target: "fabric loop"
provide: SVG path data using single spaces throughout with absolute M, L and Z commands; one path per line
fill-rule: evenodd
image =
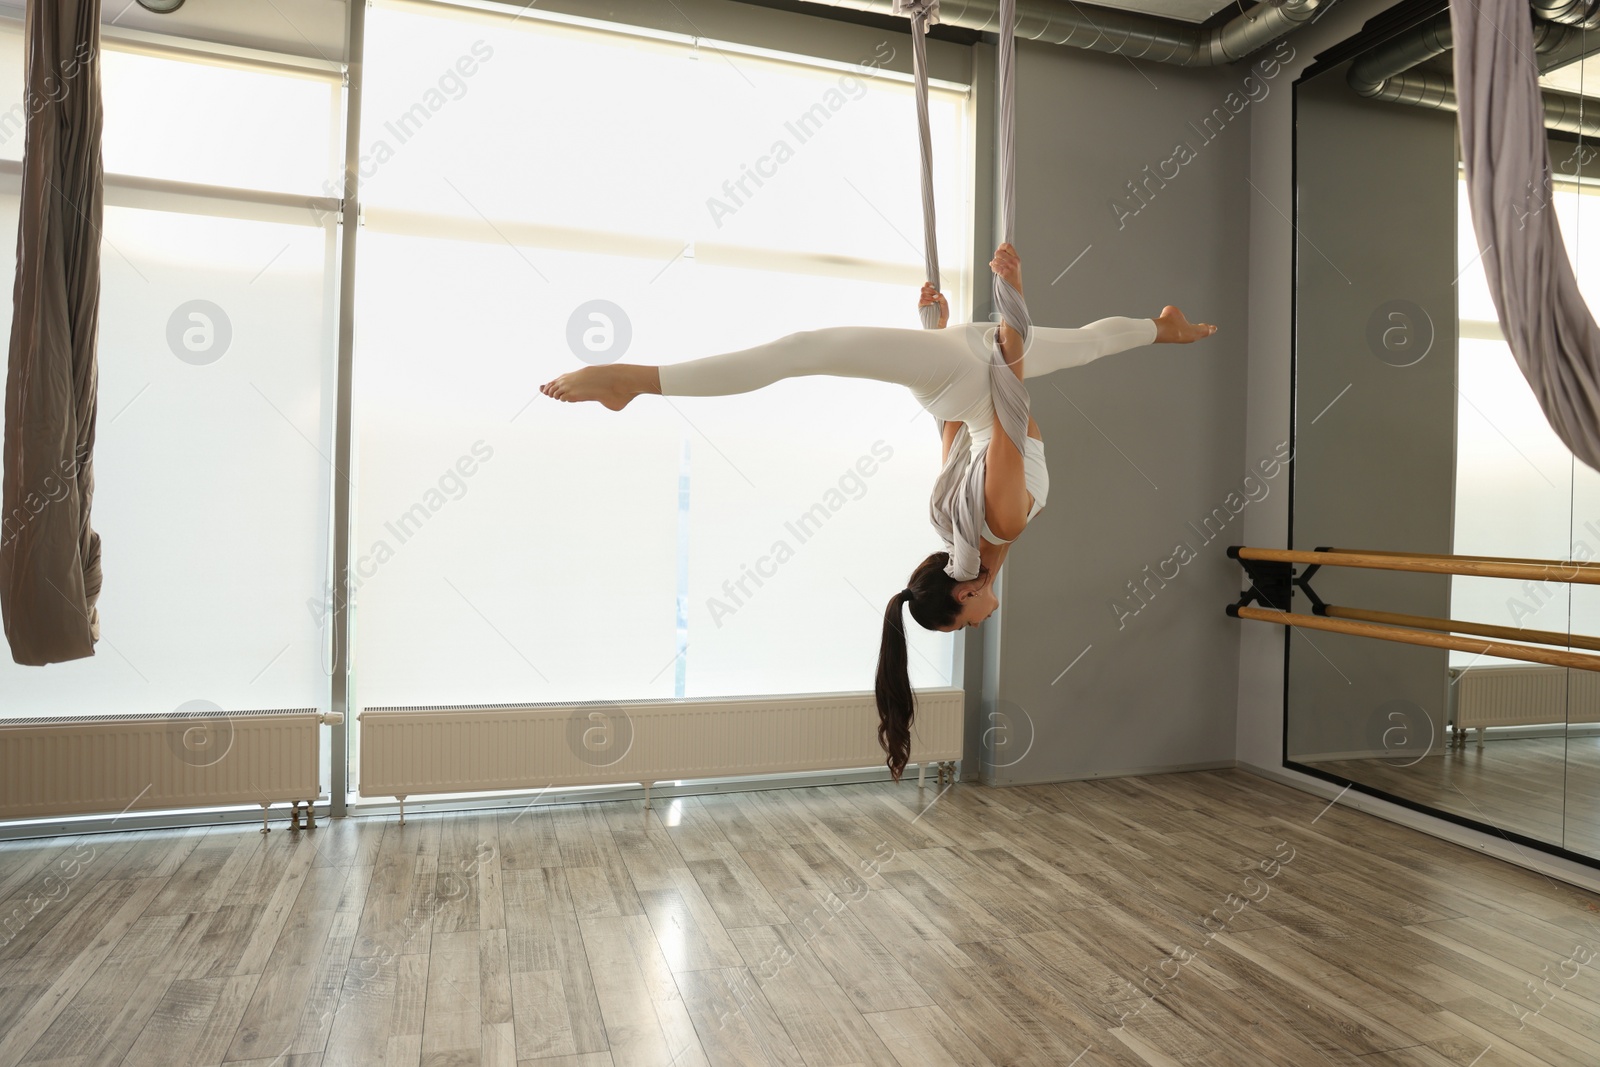
M 964 423 L 956 434 L 933 488 L 929 518 L 950 552 L 945 572 L 956 580 L 969 580 L 979 575 L 981 536 L 985 523 L 985 456 L 970 454 L 970 432 Z M 1000 0 L 998 65 L 999 191 L 1002 242 L 1011 243 L 1015 232 L 1014 180 L 1015 162 L 1014 120 L 1015 0 Z M 894 0 L 896 12 L 911 11 L 913 20 L 912 47 L 921 151 L 925 262 L 928 280 L 938 286 L 938 263 L 927 96 L 926 46 L 923 37 L 930 11 L 936 19 L 936 4 L 910 0 Z M 994 408 L 1003 431 L 1020 453 L 1024 451 L 1030 416 L 1029 395 L 1017 372 L 1008 366 L 999 343 L 1003 330 L 997 329 L 987 368 Z M 1022 293 L 996 274 L 992 299 L 1002 321 L 1021 336 L 1024 350 L 1032 336 L 1032 325 Z M 932 305 L 919 308 L 924 328 L 937 328 L 939 309 Z
M 925 278 L 940 290 L 939 259 L 938 255 L 928 94 L 925 35 L 916 29 L 924 15 L 919 11 L 913 18 L 912 49 L 916 107 L 919 134 L 924 241 Z M 938 329 L 939 309 L 937 305 L 927 305 L 918 309 L 924 329 Z M 936 14 L 937 0 L 931 0 Z M 909 6 L 917 0 L 904 0 Z
M 939 0 L 892 0 L 892 14 L 908 16 L 916 26 L 920 26 L 922 33 L 926 33 L 927 29 L 938 22 Z

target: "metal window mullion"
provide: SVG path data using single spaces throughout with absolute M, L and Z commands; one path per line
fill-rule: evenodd
M 209 215 L 258 221 L 321 226 L 320 218 L 338 211 L 340 201 L 337 197 L 196 183 L 148 176 L 106 173 L 103 181 L 106 205 Z M 0 192 L 20 193 L 22 174 L 21 161 L 0 159 Z
M 506 243 L 519 247 L 597 254 L 656 262 L 671 261 L 684 252 L 683 242 L 676 237 L 587 229 L 499 217 L 493 219 L 395 209 L 375 209 L 365 216 L 364 226 L 373 232 L 497 246 Z M 925 274 L 921 262 L 870 259 L 820 251 L 797 251 L 757 246 L 695 241 L 696 262 L 745 269 L 854 278 L 916 286 Z
M 339 226 L 341 240 L 333 488 L 333 640 L 331 708 L 342 717 L 332 728 L 331 749 L 330 816 L 343 817 L 347 814 L 349 739 L 351 725 L 352 659 L 350 654 L 351 608 L 349 572 L 354 481 L 351 475 L 353 448 L 353 372 L 355 274 L 359 215 L 360 130 L 366 0 L 349 0 L 348 9 L 344 187 Z

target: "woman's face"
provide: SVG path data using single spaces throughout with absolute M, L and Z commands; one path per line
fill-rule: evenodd
M 998 606 L 998 599 L 991 587 L 988 574 L 984 573 L 977 579 L 956 584 L 954 594 L 963 607 L 951 625 L 944 628 L 949 633 L 968 626 L 977 626 L 990 616 Z

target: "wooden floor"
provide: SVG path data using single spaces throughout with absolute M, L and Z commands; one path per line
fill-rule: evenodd
M 103 835 L 0 845 L 0 1019 L 0 1065 L 503 1065 L 684 1067 L 703 1064 L 848 1065 L 1385 1065 L 1418 1067 L 1600 1064 L 1600 897 L 1236 770 L 1005 789 L 874 784 L 659 800 L 651 813 L 631 801 L 489 814 L 344 820 L 297 834 L 226 828 Z
M 1480 746 L 1471 736 L 1462 747 L 1441 746 L 1429 750 L 1425 755 L 1321 762 L 1309 764 L 1387 793 L 1600 859 L 1600 737 L 1587 736 L 1539 738 L 1496 737 Z

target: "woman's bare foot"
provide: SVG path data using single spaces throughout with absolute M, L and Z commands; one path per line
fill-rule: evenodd
M 614 364 L 586 367 L 563 374 L 540 386 L 540 391 L 550 397 L 567 402 L 597 401 L 612 411 L 619 411 L 642 392 L 659 392 L 658 380 L 651 387 L 656 368 L 636 365 Z
M 1217 331 L 1216 325 L 1201 323 L 1190 323 L 1177 307 L 1169 305 L 1163 308 L 1161 316 L 1153 320 L 1156 324 L 1157 330 L 1156 342 L 1189 343 L 1209 336 Z

